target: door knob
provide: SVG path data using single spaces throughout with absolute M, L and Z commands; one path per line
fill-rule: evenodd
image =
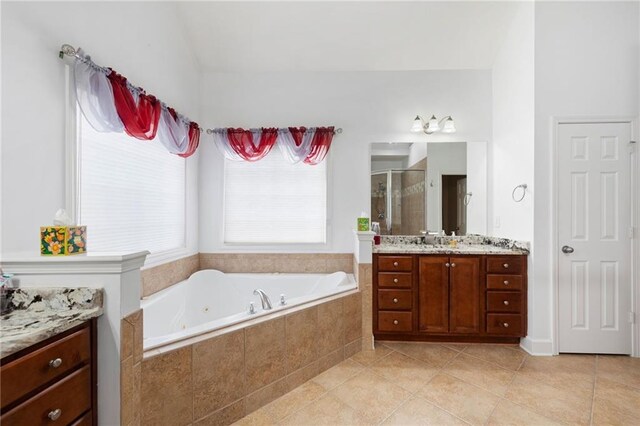
M 574 248 L 566 245 L 561 248 L 562 252 L 566 254 L 570 254 L 574 252 Z

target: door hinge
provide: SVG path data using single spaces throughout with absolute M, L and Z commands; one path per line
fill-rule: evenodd
M 630 153 L 634 153 L 635 151 L 636 141 L 630 141 L 628 145 L 628 152 Z
M 629 317 L 628 319 L 630 324 L 635 324 L 635 313 L 631 311 L 629 313 Z

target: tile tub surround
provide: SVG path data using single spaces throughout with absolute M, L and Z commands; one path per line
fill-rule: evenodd
M 121 418 L 120 422 L 121 426 L 140 425 L 141 398 L 141 375 L 143 352 L 143 310 L 140 309 L 121 319 L 120 373 L 120 412 Z
M 623 356 L 565 355 L 551 357 L 533 357 L 514 345 L 483 345 L 383 342 L 376 344 L 376 350 L 358 353 L 240 420 L 236 425 L 327 425 L 331 424 L 368 425 L 468 424 L 553 425 L 569 424 L 580 425 L 637 425 L 640 417 L 640 359 Z
M 362 330 L 361 321 L 362 293 L 356 292 L 335 299 L 191 344 L 171 351 L 145 357 L 141 366 L 141 424 L 229 424 L 258 409 L 360 351 L 362 347 Z
M 495 237 L 491 237 L 471 234 L 473 235 L 451 237 L 447 236 L 443 237 L 435 237 L 434 244 L 424 244 L 423 237 L 417 236 L 382 236 L 380 245 L 374 245 L 373 250 L 374 253 L 410 253 L 437 254 L 441 253 L 446 254 L 529 254 L 530 246 L 528 242 L 524 242 Z M 448 245 L 451 240 L 457 240 L 457 247 L 453 248 Z
M 353 273 L 353 253 L 347 253 L 200 253 L 200 269 L 216 269 L 228 273 L 331 273 L 341 271 L 348 273 Z
M 99 288 L 60 288 L 56 287 L 46 288 L 27 287 L 8 290 L 11 301 L 8 306 L 13 310 L 2 316 L 0 323 L 0 357 L 4 357 L 76 326 L 90 319 L 103 315 L 103 290 Z
M 145 297 L 155 293 L 182 281 L 188 278 L 200 269 L 200 258 L 198 253 L 190 256 L 149 268 L 141 270 L 141 297 Z

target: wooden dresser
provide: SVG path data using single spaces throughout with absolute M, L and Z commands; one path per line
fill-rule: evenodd
M 39 343 L 3 358 L 0 367 L 1 382 L 0 386 L 1 414 L 0 422 L 3 426 L 18 425 L 97 425 L 97 334 L 96 329 L 97 317 L 82 324 Z
M 526 335 L 527 317 L 527 255 L 457 255 L 435 254 L 373 254 L 373 325 L 375 338 L 382 340 L 448 341 L 475 342 L 516 343 Z

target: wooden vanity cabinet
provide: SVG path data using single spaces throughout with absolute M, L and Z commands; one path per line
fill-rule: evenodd
M 399 255 L 373 254 L 373 303 L 374 337 L 383 340 L 405 340 L 491 342 L 514 343 L 526 335 L 526 255 Z
M 52 424 L 71 425 L 97 425 L 97 319 L 94 318 L 82 324 L 30 347 L 9 355 L 1 360 L 1 413 L 0 422 L 3 426 Z

